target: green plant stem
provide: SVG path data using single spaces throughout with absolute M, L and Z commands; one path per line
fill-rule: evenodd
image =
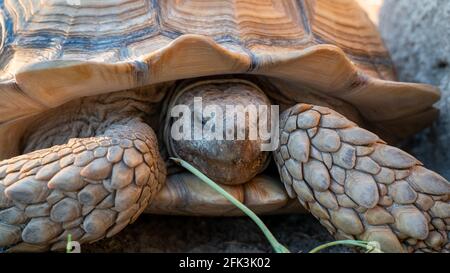
M 181 159 L 177 158 L 170 158 L 188 170 L 195 175 L 212 188 L 218 192 L 252 219 L 262 231 L 272 246 L 276 253 L 291 253 L 288 249 L 276 240 L 276 239 L 259 217 L 252 211 L 226 191 L 216 183 L 209 178 L 187 162 Z
M 70 253 L 72 250 L 72 246 L 71 248 L 70 244 L 72 240 L 72 235 L 70 234 L 68 234 L 67 241 L 66 249 L 66 253 Z
M 367 242 L 363 241 L 349 240 L 342 240 L 340 241 L 336 241 L 324 244 L 317 247 L 310 251 L 309 253 L 317 253 L 326 248 L 338 245 L 350 245 L 360 247 L 367 249 L 368 249 L 368 247 Z

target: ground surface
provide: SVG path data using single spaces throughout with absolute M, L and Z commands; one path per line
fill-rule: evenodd
M 258 228 L 250 219 L 241 217 L 237 218 L 203 218 L 142 215 L 135 224 L 129 226 L 122 232 L 110 239 L 106 239 L 93 244 L 82 247 L 82 252 L 223 252 L 227 253 L 244 252 L 271 252 L 272 250 L 269 244 Z M 333 240 L 324 228 L 310 215 L 280 215 L 278 216 L 268 216 L 261 218 L 273 233 L 276 238 L 292 252 L 308 251 L 321 244 Z M 329 250 L 336 252 L 347 252 L 353 250 L 343 247 L 336 247 Z

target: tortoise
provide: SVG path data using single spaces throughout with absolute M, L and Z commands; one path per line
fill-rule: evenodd
M 384 252 L 449 252 L 450 182 L 427 169 L 414 157 L 392 145 L 431 124 L 438 113 L 432 104 L 439 99 L 439 90 L 429 85 L 397 82 L 391 59 L 375 27 L 355 1 L 348 0 L 328 1 L 324 0 L 146 1 L 142 0 L 20 1 L 1 1 L 0 151 L 0 246 L 12 252 L 57 250 L 65 247 L 67 235 L 82 243 L 90 243 L 114 235 L 136 220 L 141 213 L 222 216 L 239 214 L 228 202 L 190 174 L 176 166 L 169 158 L 178 157 L 189 162 L 259 214 L 310 211 L 336 239 L 360 239 L 379 242 Z M 230 105 L 256 106 L 264 110 L 255 122 L 244 108 L 244 139 L 210 138 L 226 134 L 234 137 L 241 131 L 231 122 L 220 128 L 218 122 L 226 117 L 207 115 L 194 106 L 200 100 L 204 108 L 225 109 Z M 174 138 L 173 129 L 183 116 L 195 123 L 182 127 L 187 136 L 196 123 L 211 129 L 196 139 Z M 274 150 L 263 148 L 269 141 L 261 135 L 250 139 L 250 128 L 261 125 L 275 127 Z M 171 115 L 178 105 L 189 111 L 178 117 Z

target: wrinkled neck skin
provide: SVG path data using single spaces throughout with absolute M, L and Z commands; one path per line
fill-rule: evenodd
M 149 94 L 148 90 L 131 90 L 78 99 L 46 112 L 36 117 L 28 128 L 22 139 L 22 153 L 26 153 L 66 143 L 72 138 L 86 138 L 103 135 L 111 125 L 121 125 L 126 124 L 132 120 L 136 120 L 144 122 L 155 128 L 159 115 L 160 107 L 158 102 L 161 100 L 162 95 Z

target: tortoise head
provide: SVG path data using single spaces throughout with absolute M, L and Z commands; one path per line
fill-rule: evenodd
M 220 79 L 194 82 L 193 84 L 182 84 L 176 88 L 169 104 L 164 130 L 164 140 L 171 156 L 182 158 L 193 164 L 216 182 L 233 185 L 247 182 L 257 174 L 263 171 L 269 160 L 269 150 L 264 148 L 271 140 L 271 135 L 278 137 L 278 107 L 273 111 L 270 100 L 260 88 L 252 82 L 235 78 L 236 79 Z M 278 147 L 278 143 L 274 143 L 272 151 Z M 276 128 L 277 132 L 270 132 Z

